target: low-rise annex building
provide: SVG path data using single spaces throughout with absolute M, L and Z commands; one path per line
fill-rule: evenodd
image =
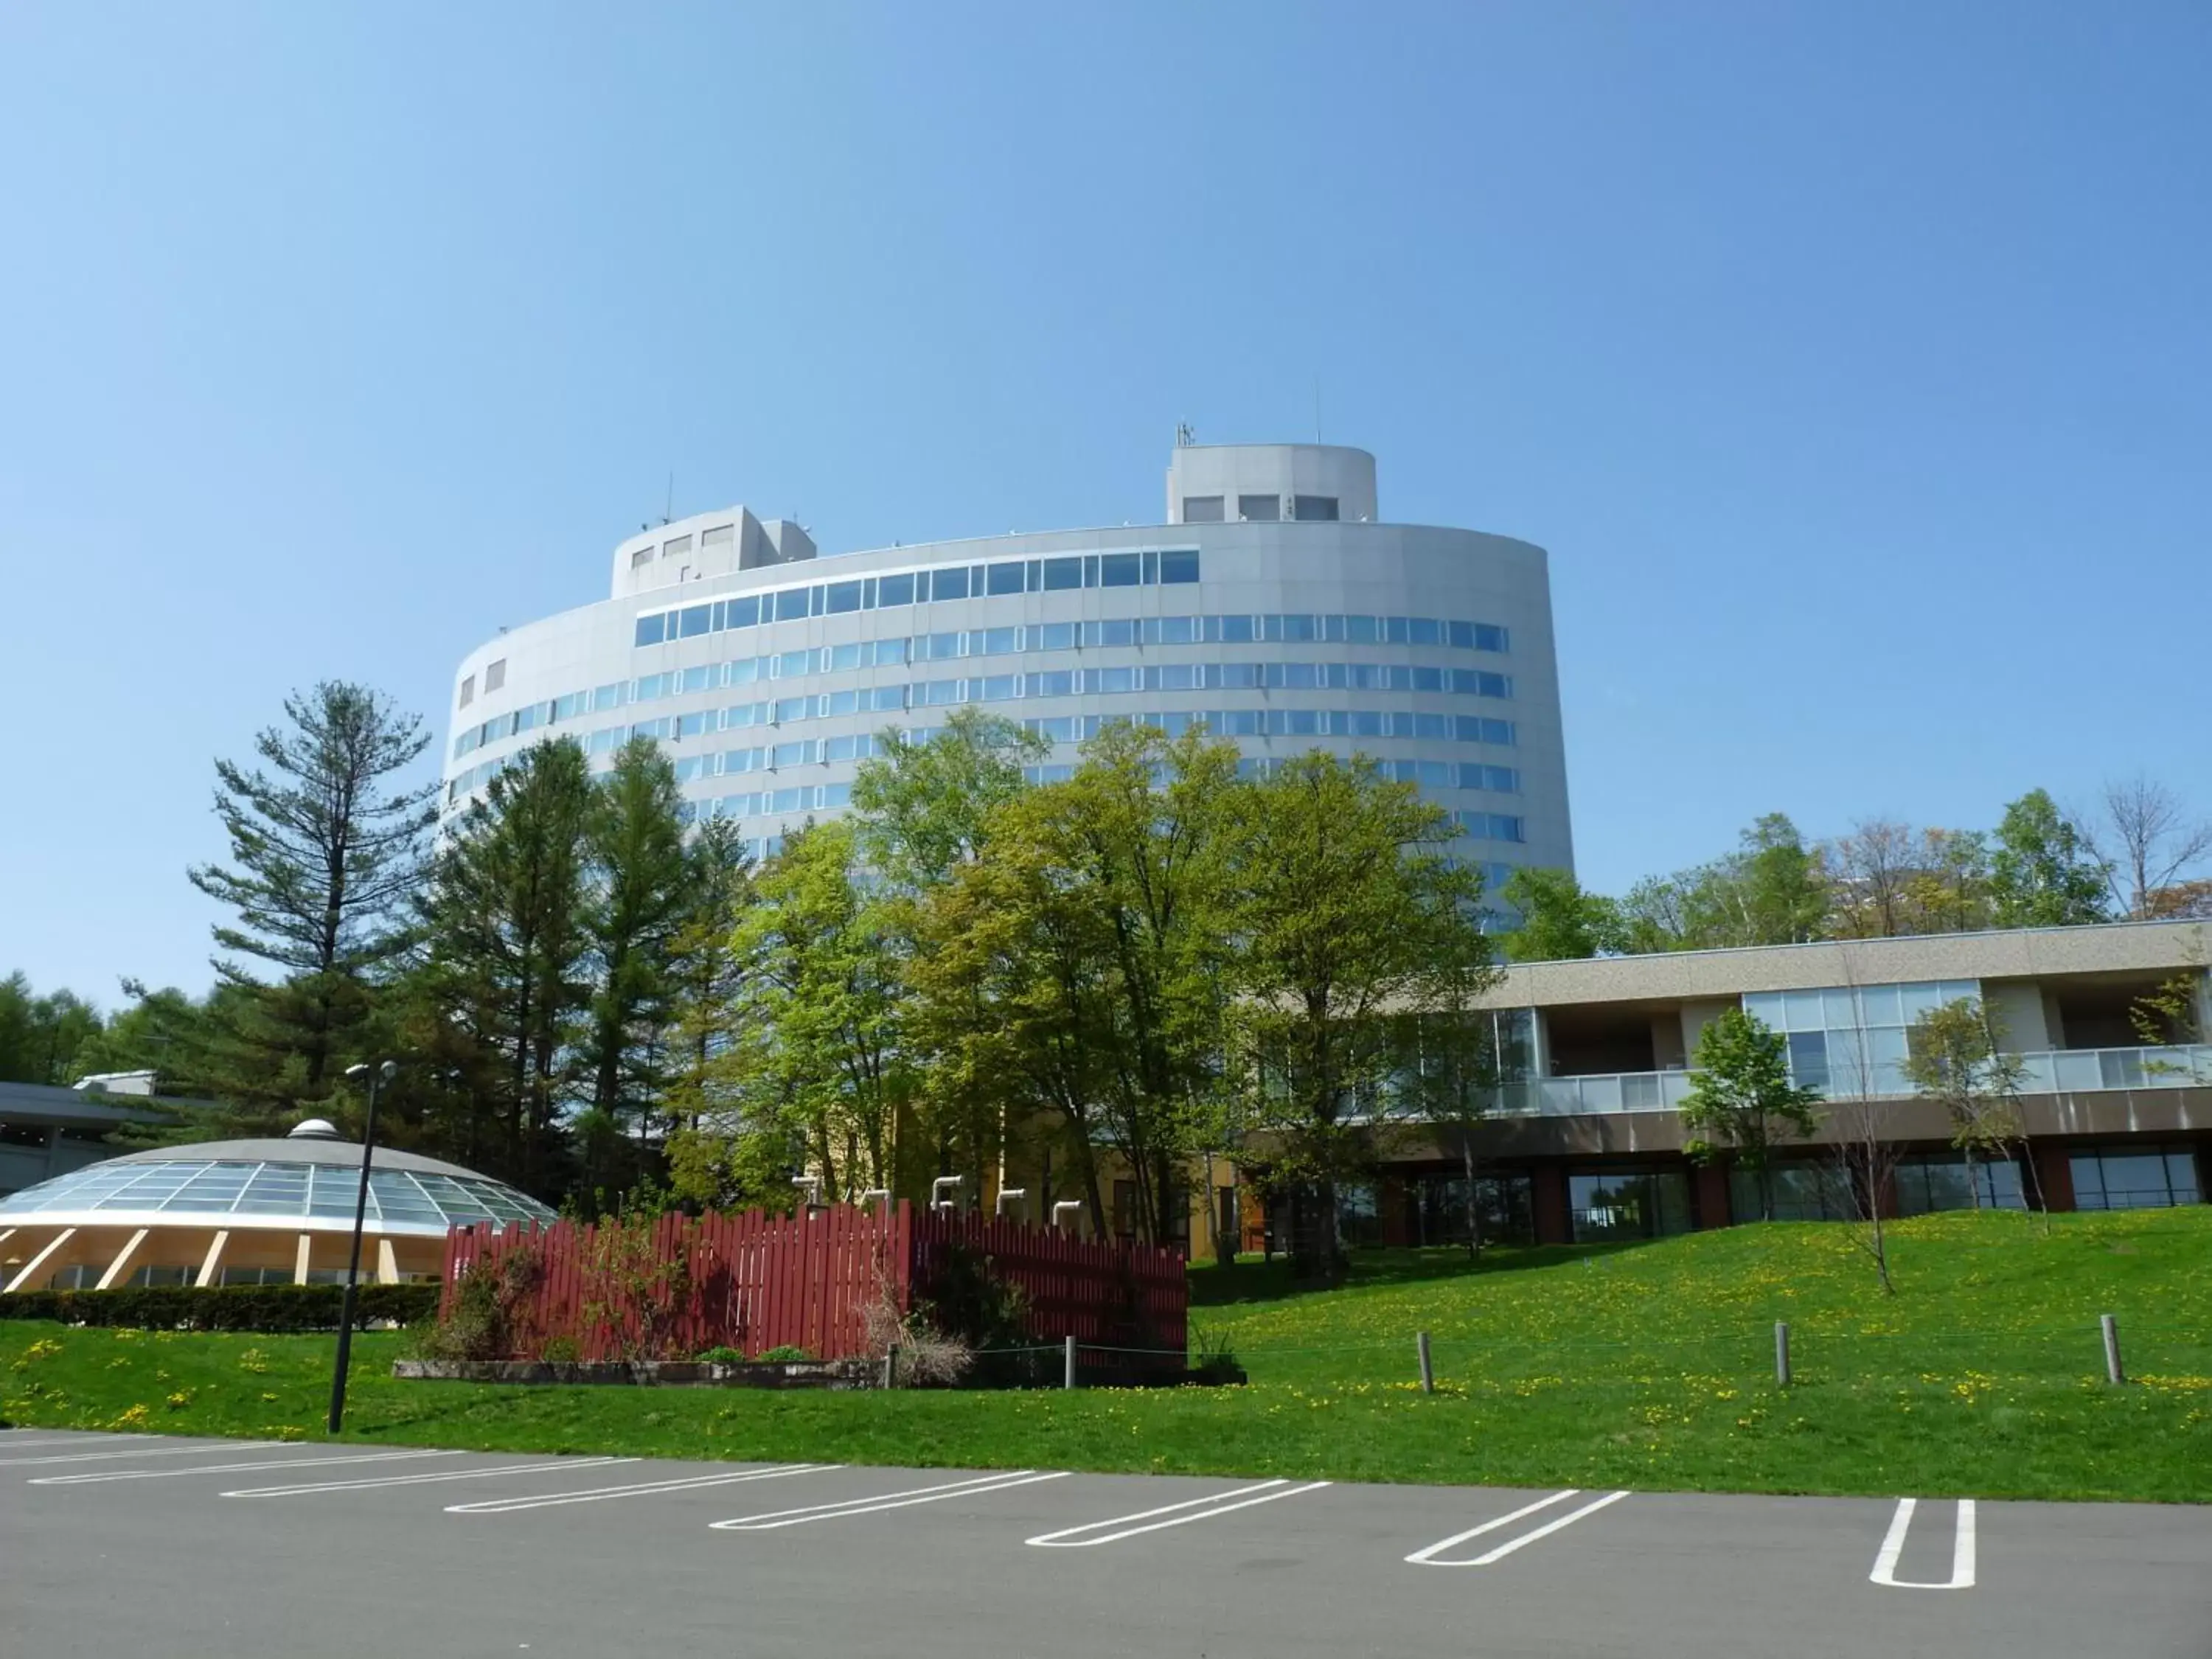
M 1840 1184 L 1834 1109 L 1842 1103 L 1882 1103 L 1883 1136 L 1900 1149 L 1896 1170 L 1878 1197 L 1886 1212 L 1907 1215 L 1976 1205 L 2073 1210 L 2162 1206 L 2204 1201 L 2212 1137 L 2212 923 L 2185 921 L 1985 932 L 1514 964 L 1488 994 L 1506 1082 L 1479 1134 L 1480 1197 L 1492 1236 L 1562 1243 L 1656 1236 L 1757 1218 L 1756 1182 L 1741 1167 L 1689 1158 L 1680 1111 L 1700 1033 L 1723 1009 L 1740 1007 L 1784 1036 L 1793 1078 L 1827 1097 L 1829 1120 L 1812 1139 L 1781 1147 L 1773 1176 L 1779 1218 L 1840 1218 L 1850 1200 Z M 1917 1092 L 1903 1071 L 1914 1021 L 1927 1010 L 1971 997 L 1990 1012 L 2005 1048 L 2021 1058 L 2021 1156 L 1966 1164 L 1942 1107 Z M 1455 1139 L 1425 1132 L 1393 1148 L 1376 1182 L 1344 1193 L 1342 1224 L 1352 1243 L 1421 1244 L 1462 1241 L 1466 1225 L 1463 1166 Z M 2149 1045 L 2136 1027 L 2148 994 L 2185 987 L 2185 1014 Z
M 347 1273 L 362 1151 L 321 1120 L 308 1120 L 284 1137 L 217 1141 L 149 1149 L 104 1159 L 0 1197 L 0 1291 L 161 1285 L 343 1283 Z M 374 1155 L 363 1234 L 362 1279 L 387 1284 L 441 1276 L 447 1232 L 453 1224 L 550 1223 L 555 1212 L 507 1184 L 440 1159 L 380 1146 Z

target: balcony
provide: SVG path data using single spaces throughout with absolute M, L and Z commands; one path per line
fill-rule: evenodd
M 2212 1085 L 2212 1045 L 2176 1045 L 2162 1047 L 2048 1051 L 2022 1054 L 2021 1093 L 2032 1095 Z M 1676 1070 L 1547 1078 L 1502 1085 L 1492 1109 L 1504 1115 L 1571 1116 L 1677 1109 L 1694 1083 L 1694 1072 Z M 1911 1087 L 1900 1085 L 1895 1094 L 1911 1094 Z M 1827 1093 L 1841 1092 L 1832 1081 Z

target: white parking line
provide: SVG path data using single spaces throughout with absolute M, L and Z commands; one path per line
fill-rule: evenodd
M 1428 1547 L 1405 1558 L 1407 1564 L 1443 1566 L 1480 1566 L 1492 1565 L 1520 1549 L 1632 1494 L 1628 1490 L 1616 1491 L 1579 1507 L 1475 1558 L 1465 1560 L 1440 1560 L 1436 1558 L 1462 1542 L 1503 1528 L 1520 1520 L 1582 1494 L 1579 1489 L 1565 1489 Z
M 356 1479 L 308 1484 L 283 1485 L 227 1491 L 218 1495 L 224 1498 L 258 1498 L 285 1497 L 448 1482 L 511 1474 L 591 1468 L 641 1461 L 635 1456 L 599 1456 L 553 1462 L 542 1460 L 532 1463 Z
M 78 1462 L 216 1454 L 281 1449 L 289 1444 L 303 1449 L 312 1449 L 315 1443 L 252 1442 L 232 1441 L 185 1446 L 153 1446 L 57 1454 L 33 1457 L 0 1459 L 0 1467 L 47 1465 Z
M 26 1484 L 43 1486 L 90 1484 L 125 1480 L 254 1471 L 276 1468 L 295 1468 L 460 1455 L 459 1450 L 417 1449 L 331 1457 L 236 1463 L 158 1469 L 112 1470 L 33 1478 Z
M 1109 1543 L 1139 1534 L 1208 1519 L 1212 1516 L 1316 1491 L 1331 1484 L 1324 1480 L 1292 1486 L 1286 1480 L 1278 1479 L 1157 1508 L 1041 1534 L 1024 1540 L 1028 1545 L 1046 1547 L 1085 1547 Z M 1122 1528 L 1095 1536 L 1079 1536 L 1108 1528 Z M 1140 1522 L 1149 1524 L 1130 1526 L 1126 1523 Z M 1152 1520 L 1164 1515 L 1174 1518 Z
M 830 1520 L 996 1492 L 1066 1477 L 1066 1472 L 1038 1473 L 1028 1470 L 1016 1470 L 958 1482 L 721 1521 L 710 1524 L 714 1530 L 771 1530 L 823 1520 Z
M 1900 1581 L 1894 1576 L 1917 1507 L 1916 1498 L 1899 1498 L 1898 1507 L 1869 1577 L 1872 1583 L 1887 1587 L 1956 1589 L 1973 1587 L 1976 1577 L 1976 1500 L 1961 1498 L 1957 1504 L 1952 1575 L 1948 1582 Z
M 0 1431 L 0 1449 L 14 1451 L 34 1448 L 111 1444 L 109 1438 L 90 1433 L 43 1438 L 19 1438 L 15 1437 L 29 1434 L 28 1430 Z
M 787 1476 L 828 1472 L 842 1467 L 837 1465 L 800 1464 L 694 1477 L 674 1478 L 637 1484 L 588 1489 L 576 1492 L 490 1500 L 447 1506 L 447 1514 L 499 1514 L 533 1509 L 700 1489 Z

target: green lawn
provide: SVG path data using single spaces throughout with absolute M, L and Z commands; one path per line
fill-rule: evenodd
M 1275 1265 L 1194 1271 L 1194 1327 L 1231 1345 L 1254 1379 L 1245 1389 L 1011 1393 L 819 1394 L 398 1383 L 387 1372 L 404 1339 L 377 1334 L 357 1342 L 349 1439 L 487 1449 L 1595 1486 L 2212 1501 L 2212 1208 L 2035 1220 L 2014 1215 L 1927 1217 L 1893 1230 L 1894 1297 L 1880 1295 L 1869 1264 L 1839 1225 L 1748 1226 L 1630 1248 L 1496 1251 L 1475 1271 L 1455 1252 L 1382 1252 L 1363 1258 L 1342 1289 L 1299 1293 Z M 21 1425 L 319 1437 L 332 1340 L 144 1334 L 0 1323 L 0 1416 Z M 2106 1386 L 2095 1316 L 2118 1315 L 2132 1385 Z M 1772 1382 L 1772 1323 L 1790 1321 L 1798 1382 L 1784 1393 Z M 1432 1332 L 1439 1392 L 1417 1391 L 1413 1332 Z

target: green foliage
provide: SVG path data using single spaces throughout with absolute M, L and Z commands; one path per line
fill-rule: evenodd
M 764 1350 L 750 1363 L 763 1364 L 811 1363 L 815 1357 L 799 1346 L 785 1344 Z M 727 1353 L 730 1350 L 714 1351 L 718 1353 Z M 743 1363 L 741 1355 L 738 1361 L 731 1363 Z
M 2025 1062 L 2007 1049 L 1996 1017 L 1978 998 L 1961 997 L 1922 1012 L 1908 1032 L 1908 1052 L 1903 1068 L 1907 1079 L 1923 1095 L 1941 1104 L 1952 1121 L 1954 1143 L 1972 1156 L 1996 1157 L 2027 1139 L 2020 1091 L 2027 1081 Z M 1973 1188 L 1978 1206 L 1981 1192 L 1978 1181 Z
M 94 1291 L 75 1290 L 22 1291 L 0 1295 L 0 1320 L 44 1320 L 76 1325 L 174 1331 L 277 1333 L 336 1330 L 340 1322 L 343 1286 L 334 1285 L 238 1285 L 223 1287 L 151 1286 Z M 363 1284 L 356 1288 L 356 1328 L 389 1322 L 404 1327 L 421 1325 L 434 1317 L 441 1291 L 434 1284 Z
M 2108 888 L 2104 868 L 2075 825 L 2065 817 L 2046 792 L 2038 788 L 2008 805 L 1996 834 L 1990 872 L 1993 913 L 1999 927 L 2026 927 L 2077 925 L 2106 920 Z
M 964 704 L 927 741 L 919 742 L 895 728 L 881 733 L 878 753 L 857 769 L 851 799 L 866 862 L 893 888 L 911 891 L 945 880 L 957 866 L 976 855 L 987 837 L 991 816 L 1024 789 L 1024 767 L 1044 758 L 1050 744 L 1009 719 Z
M 689 919 L 690 876 L 680 816 L 682 799 L 672 763 L 659 743 L 634 737 L 616 753 L 612 771 L 594 787 L 586 829 L 592 869 L 583 899 L 584 927 L 593 956 L 593 986 L 578 1061 L 590 1082 L 590 1106 L 613 1125 L 616 1141 L 661 1103 L 675 939 Z M 587 1157 L 587 1175 L 621 1175 Z
M 1772 1219 L 1770 1152 L 1779 1129 L 1808 1138 L 1818 1127 L 1820 1091 L 1795 1084 L 1790 1077 L 1784 1037 L 1740 1008 L 1730 1007 L 1707 1024 L 1699 1035 L 1694 1059 L 1694 1079 L 1680 1106 L 1680 1119 L 1688 1134 L 1685 1148 L 1694 1158 L 1711 1158 L 1716 1152 L 1715 1138 L 1734 1150 L 1737 1161 L 1758 1175 L 1763 1219 Z
M 1520 915 L 1520 925 L 1502 936 L 1504 954 L 1515 962 L 1582 959 L 1621 952 L 1628 945 L 1628 926 L 1615 901 L 1583 889 L 1571 872 L 1526 866 L 1516 870 L 1498 895 Z
M 424 957 L 410 988 L 413 1002 L 407 1047 L 434 1072 L 457 1072 L 468 1112 L 471 1162 L 535 1190 L 556 1188 L 562 1151 L 560 1120 L 573 1085 L 570 1042 L 590 996 L 584 902 L 593 795 L 581 747 L 564 738 L 536 744 L 516 757 L 471 807 L 442 848 L 422 909 Z
M 428 830 L 435 820 L 436 783 L 394 787 L 431 741 L 418 716 L 399 712 L 382 695 L 352 683 L 325 682 L 284 701 L 285 725 L 257 734 L 258 769 L 218 760 L 216 809 L 228 841 L 230 864 L 194 866 L 188 878 L 236 918 L 215 928 L 221 982 L 234 994 L 210 1005 L 201 1042 L 185 1066 L 192 1088 L 230 1103 L 239 1128 L 282 1129 L 302 1104 L 328 1098 L 346 1062 L 362 1056 L 378 997 L 410 942 L 408 908 L 416 890 Z
M 1407 1008 L 1460 1009 L 1495 973 L 1480 919 L 1480 877 L 1445 855 L 1452 831 L 1443 812 L 1407 785 L 1388 781 L 1365 757 L 1346 760 L 1316 751 L 1285 761 L 1246 795 L 1233 928 L 1238 945 L 1233 1066 L 1246 1082 L 1249 1127 L 1267 1133 L 1275 1150 L 1264 1178 L 1300 1197 L 1293 1212 L 1294 1252 L 1318 1270 L 1338 1257 L 1333 1183 L 1370 1164 L 1394 1078 L 1409 1066 Z
M 726 1011 L 729 1046 L 710 1066 L 735 1108 L 701 1130 L 713 1139 L 685 1147 L 682 1180 L 694 1190 L 708 1181 L 748 1186 L 767 1170 L 781 1168 L 784 1180 L 808 1163 L 824 1176 L 824 1196 L 836 1200 L 887 1185 L 897 1120 L 912 1091 L 897 955 L 885 901 L 863 891 L 855 866 L 857 827 L 844 820 L 799 830 L 754 879 L 754 898 L 736 926 L 737 991 Z
M 94 1006 L 65 988 L 38 996 L 25 975 L 18 971 L 0 981 L 0 1080 L 53 1085 L 66 1085 L 84 1071 L 111 1069 L 104 1066 L 78 1066 L 78 1054 L 96 1041 L 104 1024 Z

